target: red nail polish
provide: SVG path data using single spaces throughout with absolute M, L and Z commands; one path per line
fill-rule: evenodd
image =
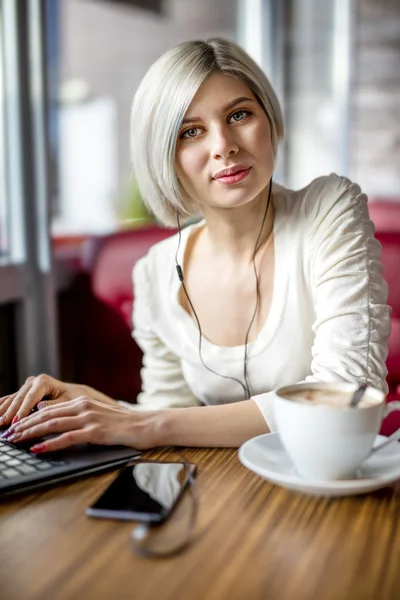
M 42 444 L 38 444 L 31 447 L 30 450 L 33 453 L 39 453 L 44 451 L 46 446 L 44 443 L 40 443 Z
M 19 419 L 19 416 L 17 415 L 13 418 L 12 423 L 12 424 L 16 423 Z

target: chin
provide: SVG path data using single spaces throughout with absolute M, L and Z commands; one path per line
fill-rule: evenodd
M 215 199 L 215 204 L 222 207 L 230 208 L 241 207 L 251 203 L 259 194 L 261 192 L 257 191 L 241 190 L 241 193 L 233 194 L 227 194 L 222 197 Z
M 222 201 L 224 200 L 217 201 L 211 205 L 215 208 L 226 209 L 231 209 L 240 208 L 250 204 L 251 203 L 253 198 L 246 198 L 248 199 L 243 199 L 235 201 Z

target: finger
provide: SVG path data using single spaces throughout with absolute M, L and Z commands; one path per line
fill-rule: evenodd
M 40 423 L 34 424 L 17 432 L 8 433 L 6 438 L 8 442 L 16 443 L 35 438 L 40 438 L 48 436 L 52 434 L 61 433 L 81 429 L 82 427 L 79 417 L 54 417 Z
M 10 404 L 15 394 L 12 394 L 5 396 L 0 399 L 0 414 L 4 414 L 4 413 Z
M 17 438 L 15 434 L 20 434 L 47 422 L 52 419 L 61 419 L 66 417 L 79 416 L 79 422 L 81 427 L 86 423 L 93 418 L 93 413 L 92 409 L 94 404 L 89 398 L 83 397 L 78 398 L 78 399 L 62 403 L 51 407 L 47 407 L 35 413 L 23 418 L 19 421 L 13 424 L 2 437 L 10 441 L 16 441 L 23 438 Z M 24 439 L 30 438 L 34 435 L 39 436 L 47 435 L 51 432 L 42 427 L 38 430 L 35 430 L 34 434 L 31 433 L 24 435 Z
M 64 404 L 67 402 L 71 402 L 71 398 L 70 398 L 66 395 L 63 394 L 58 398 L 54 400 L 42 400 L 37 404 L 37 408 L 40 410 L 62 404 Z
M 58 436 L 35 445 L 30 448 L 30 451 L 36 454 L 46 452 L 52 452 L 64 449 L 73 445 L 84 443 L 90 441 L 90 433 L 85 428 L 80 430 L 75 430 L 64 433 Z
M 10 434 L 22 432 L 44 423 L 52 419 L 61 419 L 67 417 L 78 416 L 77 405 L 73 402 L 67 402 L 50 407 L 46 407 L 39 411 L 25 417 L 10 427 L 7 433 Z
M 2 425 L 8 424 L 15 419 L 18 410 L 22 403 L 25 396 L 30 389 L 35 378 L 33 377 L 29 377 L 17 392 L 13 395 L 13 399 L 7 410 L 3 415 Z
M 0 428 L 6 420 L 5 415 L 13 400 L 15 394 L 13 394 L 2 398 L 3 403 L 0 406 Z
M 9 394 L 0 398 L 0 411 L 1 409 L 2 405 L 13 395 Z
M 60 409 L 63 407 L 67 407 L 69 411 L 73 411 L 67 414 L 83 414 L 95 410 L 97 411 L 112 408 L 105 404 L 91 398 L 84 396 L 80 396 L 74 399 L 61 402 L 57 398 L 57 401 L 47 401 L 40 402 L 40 410 L 48 410 L 51 408 L 55 408 Z
M 26 394 L 17 412 L 16 416 L 18 420 L 28 415 L 35 406 L 46 396 L 54 392 L 57 381 L 48 375 L 43 374 L 36 377 L 30 389 Z

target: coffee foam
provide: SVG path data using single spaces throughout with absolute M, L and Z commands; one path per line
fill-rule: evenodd
M 286 393 L 284 397 L 289 400 L 298 402 L 304 404 L 323 405 L 341 409 L 350 407 L 349 406 L 354 392 L 345 392 L 337 390 L 333 390 L 313 388 L 310 388 Z M 357 408 L 368 408 L 380 404 L 381 401 L 365 394 L 357 405 Z

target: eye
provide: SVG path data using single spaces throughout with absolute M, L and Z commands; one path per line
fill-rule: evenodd
M 197 133 L 199 130 L 199 128 L 195 127 L 197 128 L 192 128 L 188 129 L 181 133 L 180 138 L 183 139 L 192 139 L 196 137 L 197 137 Z
M 247 110 L 239 110 L 234 113 L 229 117 L 229 121 L 232 122 L 239 122 L 251 115 L 251 112 Z

